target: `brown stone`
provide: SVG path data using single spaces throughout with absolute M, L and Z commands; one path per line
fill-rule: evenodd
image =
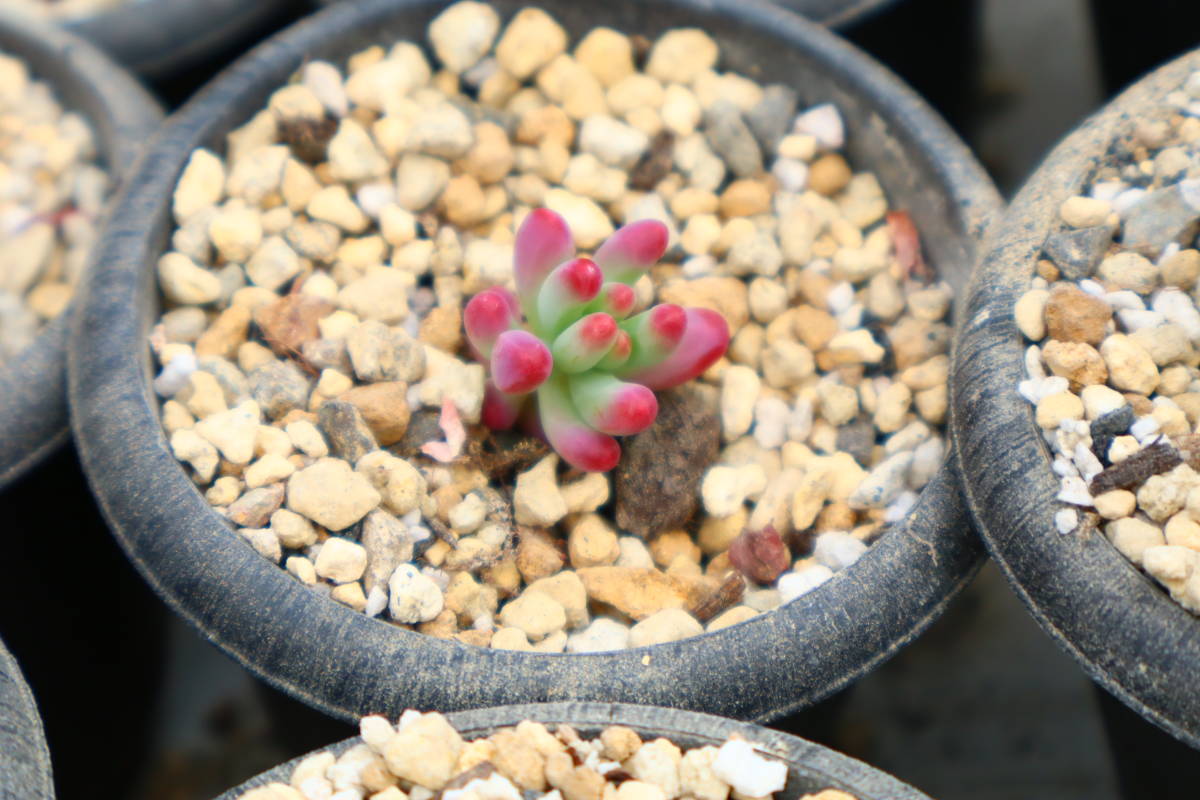
M 719 197 L 719 208 L 722 215 L 727 218 L 752 216 L 769 212 L 771 203 L 771 193 L 768 187 L 762 182 L 751 179 L 734 180 Z
M 687 386 L 659 395 L 659 411 L 656 421 L 649 429 L 626 440 L 623 457 L 618 465 L 614 479 L 617 525 L 645 539 L 661 531 L 682 527 L 693 515 L 697 506 L 700 482 L 705 471 L 717 458 L 720 441 L 720 422 L 716 407 L 717 400 L 711 387 Z
M 456 353 L 462 344 L 462 323 L 460 310 L 456 307 L 444 306 L 439 306 L 430 310 L 420 324 L 418 336 L 419 341 L 451 354 Z
M 1107 325 L 1112 316 L 1112 308 L 1103 300 L 1088 294 L 1072 285 L 1059 284 L 1052 289 L 1044 311 L 1047 334 L 1050 338 L 1065 342 L 1082 342 L 1096 346 L 1105 338 Z
M 795 334 L 805 346 L 814 352 L 822 351 L 839 330 L 836 319 L 826 311 L 804 303 L 793 310 L 793 321 L 792 326 Z
M 276 302 L 257 308 L 254 313 L 254 321 L 261 331 L 266 342 L 278 355 L 286 356 L 298 354 L 306 342 L 320 338 L 317 321 L 335 311 L 333 304 L 323 298 L 297 293 L 283 296 Z
M 353 388 L 339 395 L 338 399 L 356 407 L 381 446 L 387 446 L 398 442 L 403 438 L 408 426 L 411 412 L 406 398 L 408 386 L 405 382 L 394 381 L 392 382 L 381 382 Z
M 1072 390 L 1078 392 L 1083 386 L 1106 383 L 1108 377 L 1108 370 L 1103 358 L 1095 348 L 1082 342 L 1067 342 L 1052 340 L 1044 345 L 1042 351 L 1044 361 L 1054 375 L 1068 378 Z
M 195 345 L 196 355 L 200 357 L 215 356 L 235 361 L 238 347 L 246 341 L 249 325 L 251 321 L 251 312 L 244 306 L 234 305 L 221 312 L 213 321 L 208 329 L 200 336 Z
M 577 571 L 591 600 L 609 605 L 635 620 L 640 620 L 666 608 L 689 608 L 689 586 L 679 577 L 665 574 L 656 569 L 635 567 L 606 566 L 584 568 Z
M 566 560 L 562 552 L 547 532 L 541 529 L 521 526 L 517 532 L 517 544 L 516 567 L 525 582 L 530 583 L 554 574 L 561 570 Z
M 808 187 L 819 194 L 826 196 L 832 196 L 846 187 L 852 176 L 851 170 L 845 159 L 840 154 L 830 153 L 820 157 L 811 164 L 808 175 Z

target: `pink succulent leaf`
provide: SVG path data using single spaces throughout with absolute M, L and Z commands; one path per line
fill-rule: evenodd
M 553 369 L 553 358 L 546 344 L 532 333 L 518 328 L 503 333 L 499 336 L 493 349 L 490 362 L 491 374 L 497 388 L 507 394 L 523 394 L 533 391 L 549 377 Z
M 453 461 L 461 454 L 463 446 L 466 440 L 466 433 L 456 406 L 450 399 L 446 398 L 443 403 L 439 419 L 439 425 L 445 436 L 445 442 L 428 442 L 421 446 L 421 452 L 442 463 L 448 463 Z
M 538 401 L 540 421 L 547 441 L 568 464 L 583 471 L 592 472 L 603 472 L 613 469 L 620 460 L 620 446 L 614 438 L 591 428 L 579 417 L 560 379 L 556 378 L 546 382 L 538 391 Z
M 543 283 L 537 297 L 537 308 L 538 330 L 551 340 L 568 325 L 580 318 L 591 301 L 595 299 L 601 289 L 603 277 L 597 265 L 589 259 L 577 258 L 560 265 L 553 270 Z
M 593 257 L 603 272 L 606 280 L 629 284 L 634 282 L 660 259 L 667 247 L 669 240 L 669 231 L 661 221 L 647 219 L 628 224 L 619 229 L 602 244 Z
M 604 373 L 592 372 L 570 377 L 569 384 L 571 398 L 580 417 L 588 425 L 603 433 L 619 436 L 633 435 L 639 433 L 652 425 L 657 415 L 658 405 L 654 393 L 641 384 L 623 382 L 612 376 Z
M 515 298 L 507 289 L 495 287 L 475 295 L 467 304 L 463 313 L 464 326 L 468 340 L 479 358 L 486 361 L 490 356 L 496 340 L 503 333 L 519 324 L 520 315 Z
M 649 367 L 618 370 L 616 374 L 626 380 L 642 384 L 653 390 L 662 390 L 672 388 L 699 376 L 713 364 L 725 353 L 729 343 L 729 328 L 724 318 L 715 311 L 701 308 L 686 308 L 687 323 L 684 337 L 670 354 L 659 364 Z
M 526 397 L 502 393 L 490 378 L 485 385 L 485 392 L 481 415 L 481 422 L 492 430 L 508 430 L 512 428 L 519 418 L 526 401 Z
M 620 327 L 631 335 L 633 348 L 625 367 L 625 371 L 639 370 L 660 363 L 669 356 L 684 338 L 687 324 L 687 313 L 682 307 L 672 304 L 660 304 L 622 323 Z
M 528 311 L 545 277 L 557 266 L 572 257 L 575 251 L 573 237 L 565 220 L 558 213 L 546 208 L 539 208 L 530 212 L 525 218 L 516 235 L 514 245 L 514 276 L 518 295 Z
M 608 372 L 619 369 L 627 363 L 632 350 L 632 339 L 626 331 L 618 330 L 616 338 L 608 353 L 595 365 L 596 369 Z
M 618 320 L 622 320 L 629 316 L 637 302 L 636 294 L 631 286 L 622 283 L 608 282 L 603 284 L 600 292 L 596 299 L 589 305 L 588 311 L 601 311 L 607 313 Z
M 565 329 L 553 343 L 552 352 L 556 366 L 564 372 L 570 374 L 583 372 L 592 368 L 610 351 L 620 332 L 613 317 L 606 313 L 596 312 L 580 319 Z

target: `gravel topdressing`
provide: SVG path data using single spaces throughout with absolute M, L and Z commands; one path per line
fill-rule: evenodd
M 1195 72 L 1181 88 L 1165 97 L 1160 109 L 1133 124 L 1131 132 L 1112 143 L 1103 166 L 1087 179 L 1082 193 L 1067 199 L 1059 210 L 1062 226 L 1047 238 L 1031 289 L 1020 298 L 1014 310 L 1017 327 L 1032 344 L 1025 353 L 1027 378 L 1018 389 L 1036 409 L 1036 420 L 1054 454 L 1054 469 L 1062 478 L 1055 524 L 1060 534 L 1087 533 L 1100 528 L 1117 550 L 1156 579 L 1185 609 L 1200 613 L 1200 422 L 1200 311 L 1197 306 L 1200 251 L 1196 250 L 1200 211 L 1200 72 Z
M 28 67 L 17 57 L 0 54 L 0 364 L 13 357 L 31 343 L 41 326 L 64 310 L 83 271 L 109 191 L 109 178 L 97 162 L 97 151 L 92 130 L 81 114 L 62 109 L 51 86 L 30 76 Z
M 236 535 L 316 592 L 393 624 L 472 644 L 519 650 L 593 652 L 672 641 L 741 622 L 812 590 L 857 560 L 889 524 L 903 518 L 943 461 L 950 293 L 927 269 L 912 220 L 889 206 L 875 175 L 854 171 L 841 154 L 844 122 L 834 105 L 801 108 L 794 90 L 720 71 L 719 45 L 701 29 L 673 29 L 652 42 L 599 27 L 575 44 L 546 12 L 527 7 L 505 25 L 486 4 L 465 2 L 447 8 L 428 28 L 428 53 L 409 41 L 368 48 L 341 65 L 311 61 L 217 152 L 194 151 L 171 200 L 178 229 L 156 267 L 166 310 L 150 341 L 162 370 L 156 382 L 171 448 Z M 623 440 L 623 461 L 610 475 L 571 472 L 539 439 L 493 433 L 478 425 L 485 371 L 465 353 L 460 308 L 477 291 L 512 281 L 512 240 L 524 214 L 541 205 L 565 217 L 580 251 L 592 252 L 619 224 L 652 217 L 669 226 L 671 243 L 663 262 L 636 285 L 640 308 L 656 301 L 711 308 L 724 316 L 734 337 L 727 355 L 693 384 L 660 396 L 659 421 L 646 432 Z
M 527 720 L 486 737 L 466 742 L 441 714 L 406 711 L 394 726 L 381 716 L 364 717 L 360 726 L 362 741 L 338 756 L 326 751 L 309 756 L 296 765 L 288 783 L 272 783 L 241 795 L 240 800 L 390 800 L 470 800 L 522 800 L 530 797 L 551 800 L 673 800 L 681 797 L 702 800 L 770 798 L 787 787 L 787 764 L 761 755 L 750 741 L 732 737 L 719 747 L 707 746 L 684 751 L 664 737 L 645 743 L 632 728 L 610 725 L 595 740 L 584 740 L 571 726 L 560 723 L 552 734 L 543 724 Z M 852 795 L 834 788 L 803 796 L 800 800 L 856 800 Z

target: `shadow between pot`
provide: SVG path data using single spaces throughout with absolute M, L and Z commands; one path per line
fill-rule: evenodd
M 775 795 L 778 800 L 792 800 L 806 793 L 835 788 L 849 792 L 860 800 L 929 800 L 925 795 L 892 777 L 863 763 L 800 738 L 776 731 L 707 714 L 672 709 L 609 703 L 559 703 L 516 705 L 447 714 L 448 721 L 466 739 L 487 737 L 501 728 L 510 727 L 528 719 L 548 725 L 569 724 L 584 738 L 593 739 L 607 726 L 622 725 L 631 728 L 646 741 L 660 737 L 666 738 L 684 750 L 710 745 L 719 746 L 734 733 L 757 745 L 760 751 L 788 764 L 788 779 L 785 789 Z M 217 800 L 235 800 L 251 789 L 273 782 L 287 782 L 294 767 L 304 756 L 253 778 L 220 796 Z M 338 754 L 363 741 L 356 737 L 325 748 Z
M 1161 106 L 1164 96 L 1200 66 L 1200 53 L 1192 53 L 1159 69 L 1129 89 L 1059 144 L 1020 191 L 1004 218 L 993 228 L 970 287 L 952 382 L 951 419 L 968 504 L 993 557 L 1037 620 L 1095 681 L 1139 713 L 1194 747 L 1200 747 L 1200 695 L 1193 690 L 1200 678 L 1200 620 L 1188 613 L 1114 549 L 1103 536 L 1058 535 L 1053 522 L 1060 479 L 1051 470 L 1051 456 L 1036 426 L 1033 409 L 1016 391 L 1024 372 L 1024 342 L 1014 323 L 1013 304 L 1028 288 L 1044 239 L 1058 224 L 1058 209 L 1064 198 L 1079 193 L 1091 172 L 1103 164 L 1110 142 L 1144 114 Z
M 945 464 L 913 510 L 858 561 L 816 590 L 775 611 L 718 632 L 650 648 L 589 655 L 537 654 L 475 648 L 395 628 L 320 597 L 256 554 L 210 508 L 171 454 L 158 420 L 146 336 L 158 309 L 153 266 L 166 243 L 171 222 L 168 198 L 193 147 L 223 148 L 224 134 L 256 112 L 307 58 L 342 60 L 359 49 L 384 40 L 422 40 L 427 23 L 448 3 L 425 0 L 369 0 L 334 6 L 277 36 L 239 61 L 177 114 L 152 142 L 104 244 L 100 270 L 90 276 L 84 311 L 76 321 L 70 362 L 73 423 L 92 486 L 117 537 L 141 572 L 172 608 L 260 678 L 329 713 L 348 719 L 375 711 L 394 715 L 406 707 L 452 710 L 533 701 L 614 700 L 706 710 L 742 719 L 768 719 L 817 702 L 883 662 L 926 627 L 976 571 L 982 553 L 960 501 L 955 471 Z M 758 0 L 620 0 L 602 5 L 543 2 L 575 38 L 598 24 L 653 37 L 671 27 L 700 25 L 719 38 L 727 68 L 795 86 L 805 102 L 837 102 L 847 122 L 849 158 L 877 175 L 896 206 L 908 209 L 923 234 L 928 260 L 958 289 L 964 287 L 983 226 L 1000 206 L 995 189 L 964 147 L 920 99 L 874 62 L 819 27 Z M 493 4 L 506 19 L 525 3 L 505 0 Z
M 51 762 L 41 721 L 34 698 L 16 662 L 0 641 L 0 722 L 0 789 L 0 796 L 33 800 L 51 800 L 54 796 Z
M 64 108 L 81 112 L 91 124 L 104 162 L 114 182 L 130 169 L 148 135 L 160 125 L 162 114 L 157 104 L 135 79 L 89 44 L 59 29 L 0 12 L 0 50 L 26 61 L 33 75 L 51 84 Z M 69 423 L 66 402 L 66 350 L 72 306 L 40 332 L 35 341 L 14 359 L 0 367 L 0 490 L 68 441 Z

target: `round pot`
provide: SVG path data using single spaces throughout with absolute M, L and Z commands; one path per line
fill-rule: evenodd
M 3 723 L 0 727 L 0 796 L 36 800 L 52 800 L 54 793 L 50 757 L 35 700 L 16 662 L 0 641 L 0 719 Z
M 851 26 L 879 11 L 896 0 L 773 0 L 777 4 L 814 22 L 833 29 L 838 29 Z
M 564 702 L 496 707 L 448 714 L 449 723 L 466 739 L 486 737 L 505 727 L 510 727 L 528 719 L 548 725 L 569 724 L 584 738 L 593 738 L 608 726 L 621 725 L 631 728 L 645 741 L 660 737 L 666 738 L 684 750 L 711 745 L 719 746 L 734 733 L 757 745 L 765 755 L 784 761 L 788 767 L 788 779 L 783 795 L 794 798 L 806 793 L 833 787 L 848 792 L 860 800 L 929 800 L 925 795 L 885 773 L 856 760 L 803 739 L 776 731 L 711 715 L 668 708 L 637 706 L 615 703 Z M 295 766 L 304 756 L 255 777 L 221 795 L 217 800 L 236 800 L 248 790 L 274 782 L 287 783 Z M 324 748 L 336 754 L 363 742 L 357 737 Z
M 1104 164 L 1110 143 L 1140 117 L 1160 106 L 1166 93 L 1177 88 L 1200 63 L 1200 53 L 1193 53 L 1161 68 L 1130 88 L 1060 143 L 1015 198 L 1006 216 L 994 227 L 970 287 L 952 381 L 951 420 L 968 503 L 993 557 L 1040 624 L 1098 683 L 1142 715 L 1193 746 L 1200 747 L 1200 697 L 1193 690 L 1200 661 L 1200 623 L 1121 555 L 1102 535 L 1080 536 L 1058 534 L 1054 524 L 1060 480 L 1051 468 L 1052 457 L 1036 425 L 1033 408 L 1017 393 L 1018 382 L 1023 379 L 1025 342 L 1014 324 L 1013 303 L 1028 289 L 1045 237 L 1058 227 L 1058 208 L 1064 199 L 1079 192 L 1094 169 Z
M 551 655 L 480 649 L 395 628 L 319 597 L 232 535 L 171 455 L 159 421 L 145 336 L 159 306 L 152 273 L 172 225 L 168 198 L 193 147 L 221 147 L 226 132 L 264 106 L 270 93 L 309 57 L 338 60 L 375 41 L 420 38 L 427 24 L 447 3 L 428 0 L 370 0 L 333 6 L 254 50 L 186 106 L 157 137 L 118 212 L 119 221 L 107 239 L 73 338 L 71 399 L 82 457 L 112 528 L 138 567 L 171 606 L 257 675 L 323 710 L 350 719 L 367 712 L 396 713 L 405 707 L 456 709 L 566 699 L 627 701 L 699 709 L 745 719 L 766 719 L 812 704 L 871 670 L 924 629 L 972 575 L 981 557 L 949 466 L 926 488 L 916 508 L 851 568 L 782 609 L 715 633 L 646 649 L 587 655 Z M 848 120 L 850 160 L 876 171 L 886 191 L 914 216 L 932 263 L 958 288 L 965 284 L 977 237 L 1000 202 L 991 184 L 963 146 L 914 94 L 868 58 L 811 23 L 758 0 L 627 0 L 584 6 L 559 0 L 545 5 L 575 37 L 600 24 L 653 37 L 674 26 L 699 25 L 717 34 L 731 68 L 794 84 L 808 100 L 833 99 Z M 505 0 L 495 4 L 505 19 L 524 3 Z M 428 664 L 454 664 L 449 670 L 429 670 Z
M 130 169 L 148 135 L 161 123 L 161 112 L 157 104 L 135 79 L 89 44 L 62 30 L 0 12 L 0 50 L 25 60 L 35 76 L 51 83 L 64 107 L 82 112 L 91 124 L 105 165 L 114 179 Z M 62 445 L 70 434 L 66 401 L 66 347 L 70 310 L 46 326 L 27 349 L 0 369 L 0 490 Z
M 250 43 L 270 29 L 270 23 L 292 4 L 287 0 L 131 0 L 105 12 L 91 16 L 64 20 L 62 24 L 69 30 L 97 45 L 126 67 L 147 78 L 160 79 L 181 73 L 239 45 Z

